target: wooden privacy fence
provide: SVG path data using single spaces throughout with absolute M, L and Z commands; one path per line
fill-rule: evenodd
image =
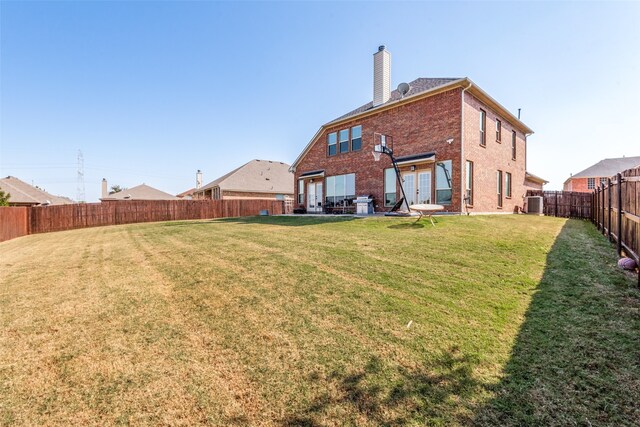
M 29 234 L 29 207 L 0 207 L 0 241 L 8 240 Z
M 562 191 L 551 191 L 529 190 L 526 196 L 539 196 L 543 197 L 543 213 L 548 216 L 585 219 L 592 219 L 592 197 L 591 193 L 572 192 Z
M 593 207 L 592 220 L 596 225 L 609 240 L 617 244 L 617 250 L 620 255 L 624 254 L 633 259 L 640 265 L 640 167 L 615 175 L 613 180 L 609 178 L 605 185 L 604 183 L 591 194 Z M 640 287 L 640 273 L 637 280 Z
M 50 206 L 38 206 L 25 208 L 13 207 L 0 208 L 0 242 L 24 235 L 90 227 L 134 223 L 181 220 L 207 219 L 258 215 L 263 210 L 267 210 L 271 215 L 284 213 L 284 202 L 275 200 L 249 199 L 239 200 L 182 200 L 160 201 L 119 201 L 85 204 L 77 204 Z

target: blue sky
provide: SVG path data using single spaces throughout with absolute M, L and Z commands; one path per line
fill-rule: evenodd
M 372 54 L 384 43 L 392 55 L 392 86 L 421 77 L 468 77 L 514 113 L 522 107 L 522 120 L 537 132 L 529 138 L 528 170 L 551 181 L 549 189 L 559 189 L 566 178 L 603 158 L 640 155 L 640 143 L 634 128 L 640 121 L 640 2 L 407 2 L 158 2 L 148 1 L 44 2 L 0 1 L 0 176 L 12 175 L 57 194 L 77 198 L 77 150 L 83 152 L 86 201 L 98 201 L 101 179 L 129 188 L 143 182 L 173 194 L 194 187 L 196 169 L 203 170 L 205 183 L 254 158 L 292 162 L 322 124 L 372 99 Z

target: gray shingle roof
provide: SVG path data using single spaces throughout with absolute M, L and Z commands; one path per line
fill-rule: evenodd
M 10 194 L 9 203 L 12 204 L 38 205 L 47 203 L 53 205 L 73 204 L 75 202 L 68 198 L 53 195 L 31 185 L 13 176 L 8 176 L 5 178 L 0 179 L 0 189 Z
M 404 98 L 424 92 L 455 81 L 460 80 L 460 78 L 419 78 L 409 83 L 410 89 L 407 94 L 404 95 Z M 356 109 L 333 120 L 334 121 L 341 120 L 364 112 L 373 109 L 373 102 L 369 102 Z M 376 108 L 401 99 L 403 97 L 397 89 L 391 92 L 390 100 Z
M 610 177 L 618 173 L 635 167 L 640 166 L 640 156 L 633 157 L 628 157 L 604 159 L 582 171 L 571 176 L 571 178 L 602 177 Z
M 140 185 L 111 194 L 100 200 L 173 200 L 178 200 L 180 199 L 170 194 L 144 184 Z
M 294 190 L 294 176 L 289 170 L 289 165 L 280 161 L 261 160 L 255 159 L 243 165 L 220 177 L 199 189 L 195 192 L 201 192 L 219 185 L 221 190 L 289 194 L 293 194 Z

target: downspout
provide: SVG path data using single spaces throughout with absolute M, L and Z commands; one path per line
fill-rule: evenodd
M 461 95 L 461 174 L 460 172 L 461 180 L 460 188 L 461 190 L 461 205 L 460 214 L 462 215 L 465 210 L 465 193 L 466 173 L 464 151 L 464 136 L 465 132 L 464 109 L 464 97 L 465 91 L 472 87 L 473 83 L 469 82 L 469 85 L 462 90 Z

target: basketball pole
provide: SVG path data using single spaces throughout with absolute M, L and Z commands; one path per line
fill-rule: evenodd
M 408 200 L 404 191 L 403 183 L 397 163 L 395 158 L 393 155 L 393 151 L 385 145 L 381 145 L 381 153 L 387 154 L 390 158 L 396 174 L 396 176 L 400 185 L 401 191 L 405 204 L 407 208 L 407 212 L 410 212 L 409 203 L 408 205 Z

